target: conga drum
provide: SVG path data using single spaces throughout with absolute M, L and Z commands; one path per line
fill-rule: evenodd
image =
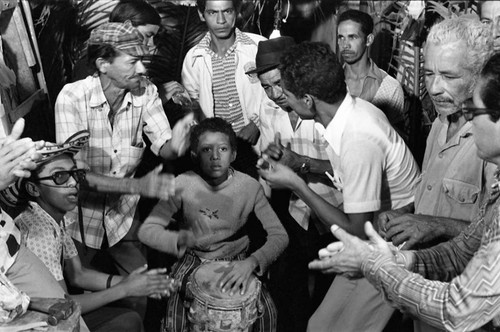
M 201 265 L 195 269 L 189 278 L 187 285 L 188 298 L 191 299 L 188 317 L 191 332 L 245 332 L 249 330 L 257 318 L 262 315 L 263 309 L 260 299 L 261 283 L 256 277 L 252 275 L 245 294 L 236 293 L 231 296 L 228 292 L 223 293 L 217 283 L 221 277 L 231 269 L 232 262 L 224 261 L 213 261 Z

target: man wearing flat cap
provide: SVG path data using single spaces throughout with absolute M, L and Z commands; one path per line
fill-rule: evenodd
M 91 31 L 88 49 L 88 60 L 95 73 L 82 80 L 64 86 L 57 99 L 55 107 L 56 129 L 56 138 L 59 143 L 81 130 L 90 130 L 90 143 L 75 157 L 89 168 L 80 198 L 81 209 L 69 215 L 73 220 L 79 219 L 79 223 L 74 223 L 67 229 L 76 242 L 85 266 L 100 250 L 106 250 L 111 256 L 120 274 L 126 274 L 147 263 L 136 235 L 138 219 L 136 208 L 140 195 L 168 199 L 168 194 L 174 192 L 172 175 L 160 174 L 161 168 L 156 169 L 138 181 L 133 177 L 145 149 L 144 134 L 150 139 L 152 152 L 166 160 L 173 159 L 185 152 L 192 118 L 191 114 L 180 120 L 172 130 L 165 114 L 155 86 L 145 77 L 146 71 L 141 58 L 149 53 L 143 41 L 143 35 L 129 23 L 106 23 Z M 122 194 L 103 194 L 112 191 Z
M 331 167 L 326 150 L 328 144 L 315 129 L 313 120 L 302 120 L 289 106 L 280 84 L 281 76 L 278 68 L 280 55 L 295 43 L 293 38 L 286 36 L 259 42 L 256 58 L 256 68 L 246 73 L 250 75 L 257 75 L 268 97 L 276 103 L 275 107 L 267 109 L 261 115 L 261 150 L 276 160 L 288 166 L 305 178 L 312 189 L 333 205 L 340 206 L 341 194 L 330 186 L 330 181 L 323 172 L 327 171 L 331 172 Z M 270 272 L 274 299 L 278 309 L 278 329 L 285 331 L 305 331 L 308 320 L 315 308 L 308 287 L 308 279 L 312 276 L 308 269 L 307 265 L 311 258 L 316 256 L 321 244 L 319 233 L 330 227 L 321 224 L 309 207 L 295 195 L 283 190 L 272 190 L 271 201 L 291 239 L 289 246 Z M 323 293 L 317 286 L 314 293 L 324 295 L 326 288 Z M 332 278 L 325 278 L 331 282 Z

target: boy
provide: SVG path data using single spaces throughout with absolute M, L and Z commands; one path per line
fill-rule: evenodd
M 137 269 L 127 276 L 109 275 L 83 267 L 72 239 L 66 232 L 66 212 L 74 209 L 78 203 L 79 183 L 85 176 L 85 170 L 77 168 L 73 157 L 85 144 L 89 133 L 84 131 L 76 135 L 77 139 L 71 140 L 60 146 L 51 146 L 29 179 L 18 182 L 21 189 L 32 200 L 27 207 L 15 220 L 23 235 L 23 243 L 40 258 L 63 288 L 67 290 L 66 283 L 94 292 L 71 296 L 81 305 L 83 317 L 91 331 L 105 331 L 116 330 L 143 331 L 141 318 L 137 313 L 129 309 L 105 306 L 114 301 L 130 296 L 147 296 L 160 293 L 167 296 L 173 289 L 173 282 L 162 274 L 165 270 L 159 269 L 146 272 L 146 266 Z M 66 280 L 63 276 L 64 271 Z
M 197 170 L 184 173 L 176 177 L 176 195 L 171 200 L 159 202 L 139 230 L 139 239 L 148 246 L 181 258 L 173 267 L 173 275 L 184 285 L 192 271 L 203 262 L 214 260 L 234 260 L 234 269 L 220 280 L 221 291 L 233 294 L 237 292 L 245 293 L 248 281 L 252 273 L 262 276 L 273 261 L 281 254 L 288 244 L 288 236 L 266 199 L 261 185 L 251 177 L 233 169 L 230 165 L 236 158 L 236 135 L 230 124 L 220 118 L 207 118 L 195 127 L 191 134 L 191 155 Z M 183 303 L 185 288 L 168 300 L 166 323 L 163 331 L 184 331 L 186 319 L 186 310 Z M 245 227 L 249 215 L 253 210 L 267 232 L 267 240 L 261 248 L 247 256 L 249 240 Z M 276 331 L 276 310 L 267 290 L 263 289 L 261 296 L 265 305 L 264 314 L 254 325 L 254 329 L 261 331 Z M 182 219 L 178 220 L 180 231 L 176 232 L 166 229 L 173 215 L 181 209 Z

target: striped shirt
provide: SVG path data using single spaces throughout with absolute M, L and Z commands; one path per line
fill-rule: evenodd
M 255 45 L 254 41 L 237 29 L 235 31 L 236 38 L 233 44 L 222 57 L 217 54 L 210 48 L 211 34 L 207 33 L 205 37 L 200 42 L 198 47 L 205 49 L 207 53 L 211 56 L 213 75 L 212 87 L 214 100 L 214 112 L 215 116 L 223 118 L 232 125 L 234 131 L 239 132 L 245 125 L 245 120 L 243 114 L 243 110 L 239 98 L 236 82 L 236 47 L 239 43 L 246 45 Z
M 85 79 L 65 85 L 58 96 L 55 107 L 56 131 L 57 142 L 63 142 L 75 132 L 86 129 L 90 131 L 90 143 L 75 157 L 88 163 L 90 171 L 107 176 L 119 178 L 132 178 L 145 150 L 144 133 L 152 143 L 151 149 L 157 156 L 161 148 L 171 137 L 171 129 L 154 85 L 145 79 L 142 83 L 138 93 L 127 93 L 120 109 L 114 114 L 112 126 L 108 117 L 110 107 L 103 92 L 99 77 L 91 75 Z M 86 246 L 96 249 L 101 248 L 105 234 L 111 247 L 126 235 L 132 223 L 140 195 L 101 194 L 82 190 L 80 198 L 82 207 Z M 78 223 L 72 223 L 68 228 L 68 232 L 76 239 L 81 241 Z M 76 221 L 76 209 L 66 215 Z
M 469 331 L 483 327 L 487 330 L 500 325 L 500 209 L 500 192 L 496 188 L 483 204 L 476 219 L 467 229 L 454 239 L 429 249 L 415 252 L 405 265 L 417 273 L 413 273 L 397 264 L 391 257 L 380 255 L 374 251 L 362 265 L 364 276 L 383 293 L 385 298 L 395 307 L 414 316 L 427 323 L 442 329 L 457 331 Z M 396 260 L 402 257 L 401 253 Z M 482 327 L 489 322 L 488 326 Z

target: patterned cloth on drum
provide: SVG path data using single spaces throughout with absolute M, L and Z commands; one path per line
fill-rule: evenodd
M 166 316 L 162 323 L 162 332 L 199 332 L 203 331 L 214 332 L 272 332 L 276 331 L 277 311 L 268 291 L 255 276 L 251 281 L 245 295 L 235 294 L 231 297 L 227 293 L 223 293 L 216 287 L 216 283 L 230 264 L 229 260 L 238 260 L 245 259 L 244 254 L 226 260 L 202 262 L 198 257 L 191 253 L 187 253 L 182 259 L 173 266 L 173 276 L 178 280 L 182 280 L 182 285 L 180 291 L 169 298 L 167 303 Z

